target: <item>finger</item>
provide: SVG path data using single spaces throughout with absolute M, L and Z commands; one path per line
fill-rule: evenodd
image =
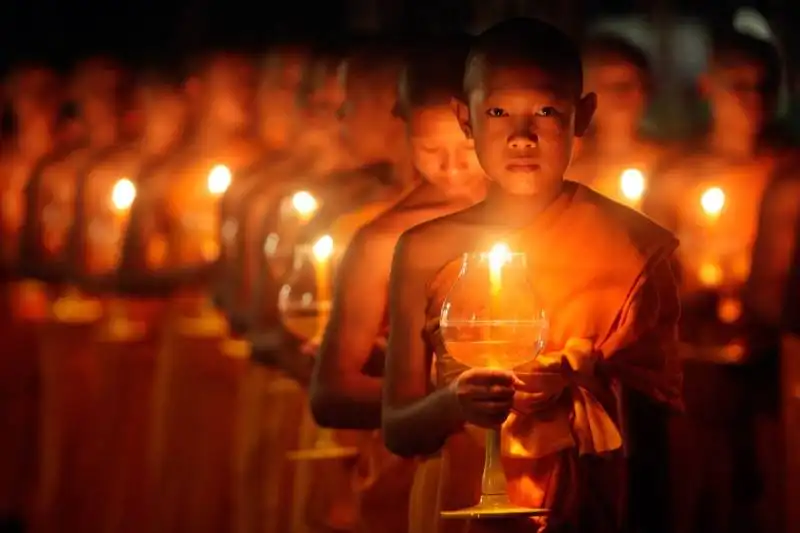
M 513 405 L 513 401 L 503 400 L 482 400 L 473 402 L 473 405 L 478 409 L 482 411 L 497 414 L 511 409 Z
M 472 369 L 464 373 L 464 379 L 473 384 L 494 384 L 511 386 L 514 382 L 514 374 L 510 371 L 495 369 Z
M 464 396 L 476 400 L 487 400 L 491 399 L 508 400 L 512 399 L 514 397 L 515 393 L 514 389 L 501 387 L 486 388 L 484 387 L 476 387 L 474 388 L 470 388 L 466 390 Z

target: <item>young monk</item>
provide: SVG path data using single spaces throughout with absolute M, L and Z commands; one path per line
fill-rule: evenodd
M 277 47 L 268 54 L 260 81 L 256 99 L 257 130 L 264 147 L 263 155 L 250 167 L 241 171 L 226 192 L 222 201 L 223 217 L 221 231 L 222 243 L 220 261 L 221 270 L 215 287 L 215 300 L 230 315 L 237 315 L 232 324 L 234 331 L 240 330 L 241 300 L 246 297 L 243 263 L 247 235 L 253 232 L 252 222 L 244 214 L 251 211 L 250 205 L 259 195 L 254 192 L 271 185 L 273 181 L 286 179 L 286 168 L 294 168 L 294 158 L 299 155 L 308 160 L 308 153 L 319 153 L 313 147 L 303 146 L 298 141 L 296 133 L 298 120 L 297 97 L 307 69 L 308 51 L 299 45 Z
M 582 185 L 562 179 L 570 161 L 575 137 L 584 134 L 595 107 L 595 94 L 583 95 L 580 58 L 577 49 L 561 31 L 536 20 L 516 19 L 500 23 L 477 38 L 468 58 L 465 77 L 465 101 L 458 104 L 457 115 L 468 138 L 473 139 L 481 166 L 492 181 L 485 200 L 472 208 L 423 224 L 403 234 L 396 248 L 390 283 L 390 327 L 383 409 L 383 430 L 388 449 L 401 456 L 425 456 L 442 452 L 441 509 L 455 509 L 477 504 L 484 453 L 473 435 L 476 427 L 502 427 L 508 440 L 502 448 L 512 503 L 551 510 L 547 518 L 449 523 L 459 531 L 620 531 L 623 517 L 625 474 L 617 403 L 620 386 L 633 387 L 672 405 L 679 402 L 679 375 L 672 357 L 678 311 L 676 288 L 669 261 L 677 242 L 667 231 Z M 527 253 L 533 287 L 551 324 L 544 361 L 525 370 L 562 372 L 564 388 L 543 390 L 526 383 L 526 375 L 503 370 L 463 367 L 448 354 L 439 329 L 440 306 L 459 275 L 462 253 L 487 250 L 500 238 L 513 250 Z M 562 425 L 545 433 L 543 421 Z M 432 359 L 437 372 L 431 377 Z
M 716 530 L 729 530 L 737 524 L 747 529 L 753 526 L 753 503 L 760 498 L 754 479 L 760 478 L 753 453 L 757 440 L 776 429 L 769 422 L 756 429 L 760 415 L 775 410 L 776 358 L 767 356 L 757 347 L 747 348 L 747 324 L 740 292 L 748 276 L 752 248 L 756 233 L 760 198 L 782 157 L 782 147 L 763 138 L 774 112 L 781 66 L 773 45 L 742 34 L 720 34 L 713 43 L 708 73 L 699 79 L 701 92 L 707 99 L 713 115 L 710 130 L 703 143 L 664 169 L 645 198 L 645 212 L 675 231 L 683 242 L 679 257 L 682 299 L 681 339 L 686 347 L 684 356 L 686 416 L 671 420 L 671 457 L 673 478 L 673 520 L 676 531 L 690 531 L 706 521 Z M 763 478 L 765 489 L 772 484 Z
M 350 136 L 348 143 L 356 157 L 342 160 L 336 171 L 302 180 L 294 180 L 271 192 L 275 203 L 299 190 L 310 190 L 319 199 L 320 210 L 304 229 L 309 233 L 285 233 L 279 221 L 267 220 L 264 233 L 279 233 L 287 251 L 293 251 L 294 244 L 314 241 L 325 233 L 332 235 L 337 249 L 344 249 L 356 231 L 398 201 L 406 185 L 402 153 L 395 150 L 405 139 L 395 137 L 398 120 L 392 113 L 397 95 L 397 76 L 402 66 L 398 52 L 390 46 L 373 45 L 348 58 L 344 80 L 347 97 L 346 110 L 354 114 L 341 122 Z M 276 306 L 280 284 L 273 269 L 264 264 L 256 291 L 256 307 L 259 313 L 250 334 L 253 360 L 277 369 L 269 383 L 274 410 L 270 428 L 263 428 L 273 442 L 278 464 L 270 469 L 271 484 L 266 490 L 276 491 L 281 497 L 271 498 L 271 504 L 281 509 L 273 514 L 274 519 L 291 520 L 285 527 L 295 531 L 307 527 L 314 531 L 345 530 L 353 528 L 355 507 L 351 487 L 351 466 L 339 459 L 285 465 L 284 481 L 277 476 L 285 452 L 312 446 L 316 430 L 306 407 L 305 386 L 309 383 L 313 362 L 310 354 L 298 351 L 299 345 L 311 339 L 296 339 L 282 328 Z M 278 488 L 288 478 L 293 493 Z M 324 464 L 326 475 L 318 474 Z M 290 502 L 291 506 L 281 505 L 279 501 Z M 367 135 L 382 139 L 379 143 Z M 369 112 L 372 120 L 362 115 Z M 285 517 L 287 507 L 291 514 Z
M 37 365 L 33 324 L 44 317 L 43 299 L 44 293 L 40 289 L 13 281 L 18 265 L 19 240 L 23 219 L 25 182 L 38 162 L 55 148 L 58 112 L 63 95 L 58 76 L 47 67 L 36 64 L 16 66 L 7 78 L 6 89 L 16 128 L 12 137 L 0 153 L 0 212 L 2 216 L 2 271 L 9 277 L 3 280 L 0 318 L 6 353 L 0 366 L 0 389 L 5 391 L 0 407 L 0 420 L 5 425 L 0 430 L 5 436 L 0 455 L 0 525 L 6 520 L 22 521 L 30 503 L 32 482 L 35 478 L 36 427 L 38 422 Z
M 350 244 L 341 264 L 332 314 L 317 358 L 311 388 L 311 406 L 317 422 L 328 427 L 359 429 L 376 429 L 380 427 L 381 378 L 383 363 L 374 348 L 384 343 L 387 311 L 386 290 L 394 245 L 403 231 L 422 222 L 468 207 L 482 198 L 485 188 L 485 179 L 474 152 L 472 140 L 465 138 L 451 110 L 451 101 L 461 90 L 464 63 L 468 48 L 468 41 L 440 42 L 432 40 L 417 50 L 401 79 L 397 112 L 406 120 L 409 143 L 415 167 L 425 181 L 395 206 L 359 231 Z M 413 465 L 388 456 L 379 442 L 369 442 L 362 451 L 358 531 L 409 531 L 407 503 Z
M 585 44 L 583 55 L 586 89 L 598 95 L 598 106 L 592 121 L 591 129 L 581 141 L 575 159 L 570 166 L 567 177 L 590 187 L 616 201 L 638 208 L 649 179 L 664 156 L 667 147 L 644 136 L 641 130 L 641 122 L 649 101 L 652 82 L 648 59 L 643 52 L 620 37 L 612 36 L 597 36 Z
M 147 174 L 163 162 L 182 140 L 186 124 L 186 109 L 182 89 L 177 81 L 158 71 L 154 70 L 139 75 L 134 87 L 137 106 L 143 123 L 140 136 L 132 142 L 123 144 L 91 168 L 81 180 L 76 218 L 79 228 L 86 228 L 76 236 L 80 243 L 70 261 L 80 287 L 102 297 L 105 313 L 93 338 L 87 340 L 102 357 L 96 369 L 101 378 L 100 409 L 94 438 L 102 442 L 102 451 L 94 457 L 99 473 L 92 486 L 93 523 L 103 529 L 118 531 L 139 531 L 150 528 L 149 473 L 148 469 L 152 406 L 153 377 L 161 329 L 163 304 L 118 282 L 121 268 L 120 261 L 137 194 L 147 188 Z
M 156 370 L 156 410 L 160 411 L 154 432 L 155 461 L 160 464 L 155 516 L 161 531 L 216 531 L 227 528 L 230 522 L 231 469 L 236 400 L 244 361 L 225 357 L 217 347 L 226 332 L 224 317 L 213 308 L 208 286 L 185 274 L 177 279 L 180 289 L 174 300 Z M 162 167 L 150 181 L 151 189 L 161 189 L 157 208 L 166 215 L 167 252 L 164 270 L 175 272 L 214 264 L 219 256 L 220 203 L 222 196 L 239 172 L 252 166 L 262 154 L 261 142 L 253 133 L 252 111 L 255 93 L 254 73 L 248 58 L 233 52 L 217 52 L 206 56 L 186 85 L 194 116 L 194 131 L 185 149 L 175 157 L 177 168 Z
M 37 520 L 41 520 L 40 527 L 47 528 L 57 524 L 62 528 L 91 531 L 91 488 L 96 475 L 95 460 L 98 450 L 94 432 L 97 426 L 99 381 L 91 343 L 86 342 L 102 311 L 97 301 L 80 294 L 73 283 L 67 261 L 75 223 L 75 202 L 80 178 L 94 165 L 116 149 L 120 141 L 120 117 L 123 105 L 124 72 L 116 62 L 105 58 L 92 58 L 79 64 L 71 81 L 71 96 L 78 108 L 80 122 L 85 136 L 80 144 L 53 152 L 32 171 L 25 190 L 26 199 L 20 251 L 22 274 L 27 277 L 53 282 L 48 286 L 51 298 L 47 305 L 47 319 L 42 322 L 37 337 L 43 396 L 40 423 L 39 475 Z

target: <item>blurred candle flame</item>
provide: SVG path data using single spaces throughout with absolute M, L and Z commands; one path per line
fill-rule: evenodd
M 717 218 L 720 214 L 725 206 L 726 200 L 725 194 L 721 188 L 717 187 L 711 187 L 702 194 L 700 202 L 703 210 L 709 218 Z
M 620 189 L 623 196 L 630 201 L 639 201 L 642 197 L 646 188 L 646 180 L 644 175 L 639 169 L 625 169 L 620 176 Z
M 232 180 L 232 174 L 229 168 L 224 165 L 216 165 L 210 172 L 208 176 L 207 186 L 210 193 L 217 195 L 221 195 L 225 193 L 230 185 Z
M 328 235 L 324 235 L 313 244 L 312 249 L 314 257 L 317 262 L 325 262 L 331 257 L 334 247 L 334 243 L 332 237 Z
M 318 208 L 318 202 L 308 191 L 299 191 L 293 195 L 291 202 L 294 209 L 303 220 L 307 220 L 315 213 Z
M 117 210 L 122 211 L 129 209 L 133 203 L 136 197 L 136 188 L 132 181 L 126 178 L 122 178 L 116 182 L 113 188 L 111 198 L 113 205 Z

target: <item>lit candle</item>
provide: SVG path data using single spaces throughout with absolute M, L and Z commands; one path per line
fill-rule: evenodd
M 202 229 L 204 235 L 202 238 L 202 257 L 207 261 L 214 261 L 219 255 L 219 243 L 217 237 L 217 229 L 219 226 L 219 215 L 217 205 L 209 206 L 210 210 L 204 217 L 207 220 Z M 222 164 L 218 164 L 211 169 L 207 178 L 207 189 L 213 199 L 217 200 L 227 191 L 231 184 L 232 180 L 232 172 L 228 167 Z
M 292 196 L 291 203 L 294 210 L 297 215 L 303 222 L 307 222 L 314 214 L 318 208 L 318 203 L 315 197 L 306 191 L 299 191 Z
M 509 247 L 504 243 L 501 242 L 494 245 L 488 255 L 490 275 L 490 286 L 492 294 L 495 296 L 499 295 L 502 285 L 502 268 L 504 264 L 508 262 L 511 254 Z
M 646 180 L 644 175 L 640 170 L 631 168 L 624 170 L 620 176 L 620 182 L 619 186 L 621 195 L 630 206 L 638 208 L 642 198 L 646 189 Z
M 220 164 L 213 167 L 209 173 L 207 181 L 207 187 L 209 192 L 216 197 L 222 196 L 228 189 L 232 181 L 232 173 L 228 167 Z
M 318 335 L 321 335 L 325 328 L 329 317 L 331 296 L 330 261 L 334 248 L 334 243 L 332 237 L 325 235 L 315 242 L 312 248 L 316 280 L 318 309 L 317 326 Z
M 701 195 L 700 203 L 703 211 L 708 221 L 716 221 L 720 216 L 726 204 L 726 197 L 724 191 L 718 187 L 710 187 Z

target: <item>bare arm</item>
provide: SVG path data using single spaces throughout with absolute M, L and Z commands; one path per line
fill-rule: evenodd
M 752 267 L 745 294 L 745 299 L 749 309 L 755 314 L 758 321 L 774 327 L 779 326 L 789 277 L 800 215 L 800 179 L 775 181 L 767 190 L 761 205 L 758 232 L 753 251 Z
M 390 330 L 387 356 L 383 403 L 383 428 L 385 441 L 389 450 L 401 456 L 428 455 L 441 448 L 448 436 L 457 431 L 464 425 L 464 419 L 456 395 L 451 388 L 444 388 L 434 392 L 430 392 L 430 357 L 421 334 L 425 325 L 425 309 L 426 305 L 425 286 L 431 269 L 421 266 L 422 259 L 430 257 L 430 250 L 423 244 L 416 246 L 408 235 L 402 237 L 396 249 L 391 270 L 389 299 L 390 311 Z
M 349 246 L 340 267 L 331 318 L 327 326 L 315 367 L 311 387 L 311 408 L 317 422 L 325 427 L 372 429 L 380 427 L 381 403 L 383 379 L 367 375 L 363 371 L 371 356 L 384 319 L 387 302 L 387 287 L 395 238 L 393 234 L 379 235 L 369 231 L 361 231 Z

